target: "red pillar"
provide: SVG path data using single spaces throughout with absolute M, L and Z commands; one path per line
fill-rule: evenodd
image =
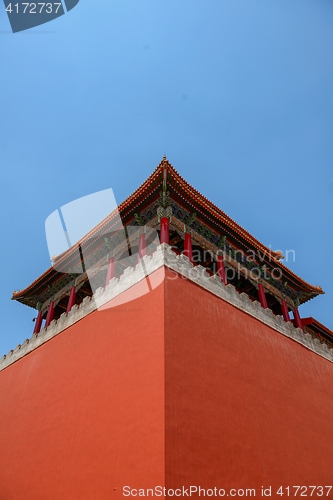
M 170 244 L 169 243 L 169 218 L 165 217 L 162 217 L 160 221 L 160 240 L 161 244 L 164 243 Z
M 290 318 L 287 304 L 284 298 L 281 303 L 281 308 L 284 320 L 287 322 L 289 322 L 291 321 Z
M 114 277 L 115 273 L 115 264 L 114 257 L 110 257 L 108 261 L 108 266 L 106 280 L 105 286 L 107 286 L 112 278 Z
M 296 306 L 293 311 L 294 315 L 295 325 L 296 327 L 302 329 L 304 332 L 303 326 L 298 309 Z
M 189 258 L 190 262 L 193 263 L 192 248 L 192 243 L 191 234 L 189 233 L 185 233 L 184 250 L 184 255 Z
M 76 300 L 76 288 L 77 287 L 73 286 L 70 292 L 70 294 L 66 311 L 68 314 L 74 305 Z
M 54 302 L 51 302 L 49 306 L 49 307 L 46 319 L 45 326 L 46 327 L 48 327 L 53 319 L 54 315 Z
M 259 283 L 258 288 L 259 299 L 262 307 L 266 309 L 267 307 L 268 309 L 267 300 L 265 294 L 264 288 L 262 284 L 260 284 Z
M 141 258 L 146 255 L 146 242 L 145 233 L 141 233 L 139 239 L 138 257 L 138 261 L 140 261 Z
M 218 255 L 217 258 L 217 271 L 218 275 L 223 283 L 226 285 L 227 285 L 227 280 L 224 263 L 222 255 Z
M 43 315 L 42 311 L 39 311 L 38 314 L 37 318 L 35 322 L 35 326 L 34 329 L 33 334 L 38 334 L 40 332 L 42 323 Z

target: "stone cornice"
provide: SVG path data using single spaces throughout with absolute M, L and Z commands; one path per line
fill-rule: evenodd
M 63 313 L 59 319 L 52 322 L 49 327 L 41 330 L 39 334 L 35 334 L 13 350 L 0 358 L 0 371 L 23 357 L 96 310 L 106 304 L 111 300 L 132 287 L 160 268 L 165 266 L 181 276 L 187 279 L 255 318 L 268 326 L 302 345 L 308 349 L 330 361 L 333 362 L 333 350 L 310 335 L 297 328 L 290 322 L 285 322 L 281 316 L 275 316 L 271 310 L 262 308 L 259 302 L 252 302 L 245 293 L 239 294 L 232 285 L 225 286 L 216 275 L 211 277 L 203 266 L 193 266 L 184 255 L 176 255 L 168 245 L 162 243 L 157 249 L 153 255 L 143 257 L 137 266 L 126 269 L 120 277 L 112 279 L 107 287 L 98 289 L 92 298 L 86 297 L 80 305 L 75 305 L 69 313 Z

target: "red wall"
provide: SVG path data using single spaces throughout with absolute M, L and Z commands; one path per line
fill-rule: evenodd
M 144 488 L 165 485 L 170 488 L 194 485 L 210 488 L 256 488 L 259 497 L 261 486 L 325 485 L 332 483 L 333 445 L 333 364 L 193 284 L 168 273 L 165 283 L 144 296 L 118 306 L 93 313 L 0 373 L 0 500 L 101 500 L 122 497 L 122 487 Z
M 100 500 L 122 497 L 122 486 L 137 484 L 146 487 L 164 483 L 164 345 L 163 336 L 164 314 L 164 288 L 162 284 L 152 292 L 128 303 L 91 314 L 0 373 L 0 500 L 75 500 L 79 499 Z
M 273 485 L 275 490 L 281 485 L 333 485 L 333 364 L 188 281 L 166 279 L 165 335 L 166 425 L 166 487 L 200 485 L 207 488 L 257 488 L 258 497 L 262 485 Z

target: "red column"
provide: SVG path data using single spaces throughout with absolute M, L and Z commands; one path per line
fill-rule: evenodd
M 284 320 L 287 322 L 289 322 L 291 321 L 290 318 L 287 304 L 284 298 L 281 303 L 281 308 Z
M 139 262 L 141 258 L 146 255 L 146 240 L 145 235 L 146 234 L 142 233 L 139 238 L 138 259 Z
M 226 285 L 227 285 L 227 280 L 224 263 L 222 255 L 218 255 L 217 258 L 217 271 L 218 275 L 223 283 Z
M 189 258 L 190 262 L 193 263 L 192 248 L 192 243 L 191 234 L 189 233 L 185 233 L 184 250 L 184 255 Z
M 262 307 L 266 309 L 267 307 L 268 309 L 267 300 L 265 294 L 264 288 L 262 284 L 260 284 L 259 283 L 258 288 L 259 299 Z
M 48 327 L 53 319 L 54 315 L 54 302 L 51 302 L 49 306 L 49 307 L 46 319 L 45 326 L 46 327 Z
M 298 309 L 296 306 L 293 311 L 294 315 L 295 325 L 297 328 L 301 328 L 304 332 L 303 326 Z
M 169 243 L 169 218 L 165 217 L 162 217 L 160 221 L 160 240 L 161 244 L 164 243 L 170 244 Z
M 35 326 L 34 329 L 33 334 L 38 334 L 40 332 L 42 323 L 43 315 L 42 311 L 39 311 L 38 314 L 37 318 L 35 322 Z
M 68 314 L 74 305 L 76 300 L 76 288 L 77 287 L 73 286 L 70 292 L 70 294 L 66 311 Z
M 115 273 L 115 264 L 114 257 L 110 257 L 108 261 L 108 266 L 106 280 L 105 286 L 107 286 L 112 278 L 114 277 Z

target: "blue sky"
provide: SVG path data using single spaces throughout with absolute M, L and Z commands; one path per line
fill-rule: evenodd
M 295 249 L 296 261 L 287 263 L 292 270 L 311 283 L 321 285 L 327 293 L 300 308 L 301 316 L 314 316 L 333 330 L 332 235 L 333 182 L 333 75 L 332 58 L 333 36 L 333 4 L 331 0 L 122 0 L 81 0 L 72 11 L 52 22 L 26 32 L 12 34 L 4 8 L 0 7 L 0 54 L 1 70 L 0 91 L 1 237 L 1 311 L 0 356 L 32 335 L 34 310 L 10 300 L 13 291 L 26 287 L 50 265 L 44 230 L 45 219 L 57 208 L 77 198 L 112 187 L 119 204 L 146 179 L 165 154 L 181 175 L 262 242 L 282 251 Z

